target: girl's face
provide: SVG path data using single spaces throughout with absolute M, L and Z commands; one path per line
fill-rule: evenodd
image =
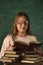
M 18 32 L 25 33 L 26 33 L 28 26 L 28 22 L 24 16 L 19 16 L 17 19 L 16 25 Z

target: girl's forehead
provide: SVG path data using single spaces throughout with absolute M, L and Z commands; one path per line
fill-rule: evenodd
M 27 20 L 25 16 L 20 16 L 16 18 L 18 19 L 16 20 L 25 21 Z

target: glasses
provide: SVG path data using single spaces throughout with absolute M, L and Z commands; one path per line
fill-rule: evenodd
M 28 23 L 28 21 L 24 21 L 20 22 L 16 22 L 20 25 L 23 25 L 21 24 L 27 25 Z

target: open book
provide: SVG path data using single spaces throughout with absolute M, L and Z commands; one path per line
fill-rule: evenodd
M 14 46 L 16 47 L 16 50 L 18 50 L 22 52 L 25 52 L 26 50 L 31 51 L 33 51 L 33 48 L 39 46 L 40 48 L 41 44 L 40 42 L 31 42 L 30 45 L 26 45 L 28 44 L 25 42 L 20 41 L 16 41 Z

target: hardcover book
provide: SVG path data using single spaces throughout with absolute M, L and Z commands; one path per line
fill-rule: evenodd
M 14 51 L 6 51 L 3 53 L 10 55 L 8 54 L 12 55 L 10 54 L 14 55 L 17 53 Z
M 25 42 L 20 41 L 16 41 L 14 47 L 15 45 L 17 52 L 18 50 L 22 52 L 29 51 L 33 51 L 33 48 L 39 46 L 40 48 L 41 44 L 40 42 L 31 42 L 30 45 L 26 45 L 28 44 Z M 15 49 L 14 48 L 14 50 L 15 50 Z
M 41 59 L 36 60 L 32 61 L 34 60 L 21 60 L 22 63 L 36 63 L 41 61 Z

